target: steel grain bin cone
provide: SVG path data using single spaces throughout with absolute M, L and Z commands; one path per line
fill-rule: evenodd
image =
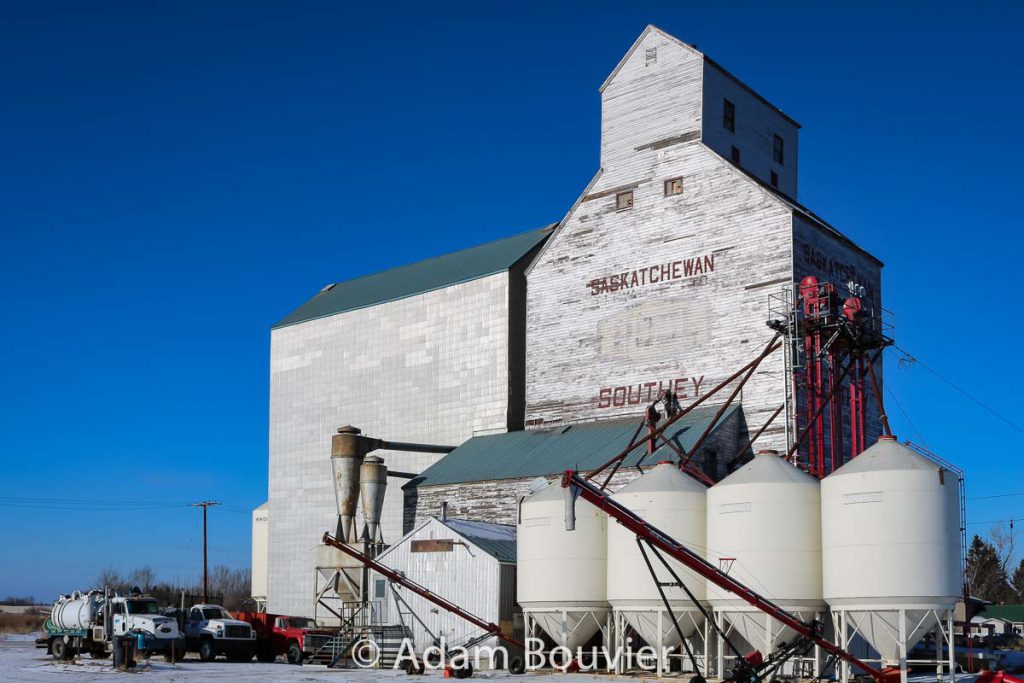
M 617 491 L 613 496 L 615 500 L 679 542 L 699 553 L 703 553 L 706 543 L 706 487 L 679 470 L 675 464 L 664 462 L 658 464 Z M 607 591 L 609 604 L 648 644 L 657 648 L 679 646 L 680 640 L 633 534 L 619 524 L 609 524 L 608 531 Z M 678 588 L 668 588 L 666 593 L 684 638 L 690 638 L 703 622 L 703 617 L 692 601 Z M 669 564 L 698 600 L 705 600 L 705 579 L 687 569 L 679 562 L 669 559 Z M 669 573 L 649 549 L 645 548 L 661 582 L 673 582 Z
M 575 531 L 566 531 L 566 512 L 565 491 L 558 482 L 548 484 L 522 500 L 517 528 L 517 596 L 525 614 L 532 618 L 556 644 L 565 646 L 574 651 L 593 637 L 606 624 L 608 613 L 605 579 L 607 526 L 607 515 L 583 500 L 576 500 Z
M 845 622 L 847 631 L 859 633 L 887 664 L 896 663 L 957 604 L 961 590 L 960 536 L 958 479 L 953 473 L 896 441 L 895 437 L 882 437 L 880 441 L 822 480 L 823 595 L 840 623 Z
M 776 451 L 762 451 L 752 460 L 707 490 L 707 535 L 709 539 L 706 559 L 733 578 L 772 599 L 775 603 L 806 621 L 822 616 L 827 611 L 823 596 L 821 558 L 821 497 L 819 480 L 782 459 Z M 793 631 L 730 593 L 708 582 L 708 601 L 750 646 L 767 654 L 795 635 Z

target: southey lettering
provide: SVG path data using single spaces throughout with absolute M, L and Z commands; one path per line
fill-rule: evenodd
M 668 380 L 649 381 L 626 385 L 605 387 L 599 389 L 596 401 L 596 408 L 603 409 L 633 405 L 648 404 L 656 400 L 668 390 L 673 391 L 679 400 L 698 397 L 704 382 L 704 375 L 699 376 L 681 377 Z

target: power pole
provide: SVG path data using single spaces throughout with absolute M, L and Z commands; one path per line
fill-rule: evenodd
M 207 551 L 207 509 L 211 506 L 221 505 L 221 501 L 205 501 L 191 504 L 194 507 L 201 507 L 203 510 L 203 603 L 208 603 L 208 574 Z

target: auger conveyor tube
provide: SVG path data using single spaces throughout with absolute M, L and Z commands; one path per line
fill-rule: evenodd
M 867 673 L 879 683 L 884 683 L 890 679 L 886 673 L 874 668 L 822 637 L 808 624 L 719 570 L 707 561 L 614 500 L 605 492 L 572 470 L 567 470 L 562 477 L 561 484 L 563 488 L 575 488 L 580 496 L 615 520 L 626 528 L 696 573 L 737 596 L 814 643 L 830 654 L 849 663 Z

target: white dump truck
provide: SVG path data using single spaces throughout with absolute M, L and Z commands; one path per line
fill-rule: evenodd
M 69 660 L 79 654 L 89 653 L 93 658 L 101 659 L 110 656 L 116 638 L 130 637 L 135 639 L 135 650 L 143 657 L 161 653 L 167 661 L 177 661 L 185 655 L 186 643 L 174 619 L 161 614 L 157 600 L 134 588 L 128 596 L 122 596 L 97 590 L 86 593 L 76 592 L 70 595 L 61 595 L 55 602 L 45 626 L 46 635 L 37 641 L 38 647 L 45 647 L 56 660 Z

